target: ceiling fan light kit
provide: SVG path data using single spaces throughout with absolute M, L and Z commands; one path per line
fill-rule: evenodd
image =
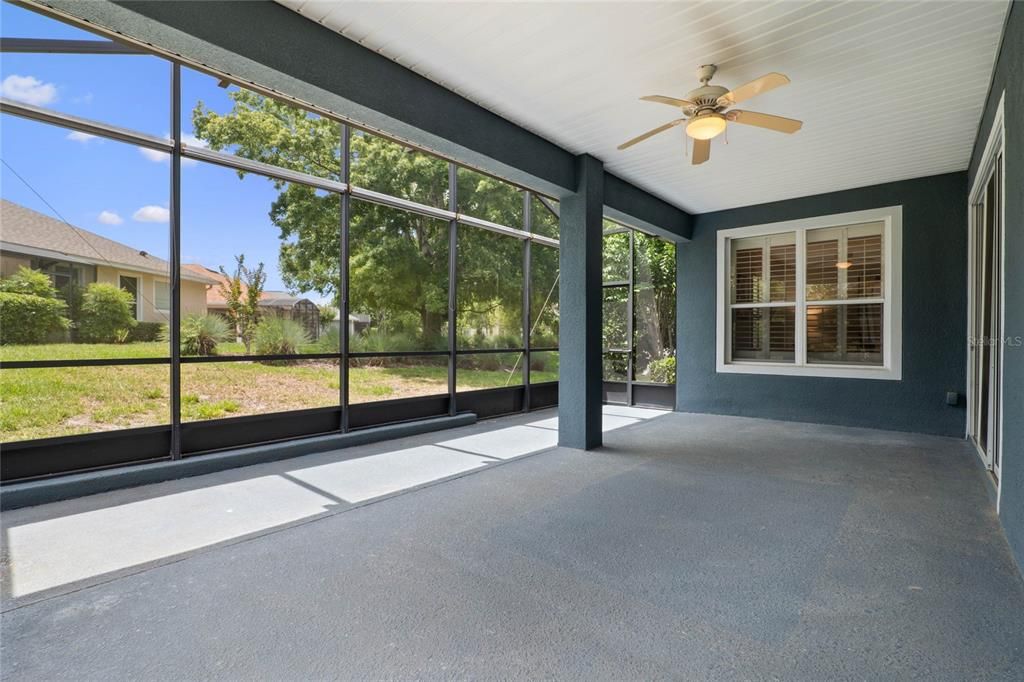
M 688 136 L 696 140 L 709 140 L 724 132 L 727 126 L 726 120 L 723 115 L 710 112 L 693 116 L 687 124 L 685 129 Z
M 708 84 L 718 68 L 714 65 L 701 65 L 696 72 L 702 87 L 690 91 L 683 99 L 659 95 L 640 97 L 645 101 L 660 103 L 679 108 L 683 114 L 683 118 L 676 119 L 623 143 L 618 149 L 623 150 L 678 125 L 685 124 L 684 130 L 689 137 L 695 140 L 692 161 L 695 166 L 708 160 L 710 153 L 710 140 L 725 131 L 729 122 L 753 126 L 790 134 L 794 133 L 802 127 L 801 121 L 772 115 L 739 110 L 729 110 L 736 104 L 789 83 L 789 79 L 783 74 L 772 72 L 732 90 Z

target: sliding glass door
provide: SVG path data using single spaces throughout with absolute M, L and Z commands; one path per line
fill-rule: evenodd
M 969 434 L 986 464 L 998 479 L 1000 471 L 1001 396 L 1002 378 L 1002 284 L 1003 280 L 1002 229 L 1002 178 L 1003 160 L 1001 154 L 996 156 L 983 188 L 971 206 L 972 254 L 971 270 L 970 369 L 971 373 Z

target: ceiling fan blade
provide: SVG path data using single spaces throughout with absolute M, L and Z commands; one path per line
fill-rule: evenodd
M 680 124 L 685 119 L 676 119 L 636 137 L 618 146 L 618 150 L 623 150 L 628 148 L 651 137 Z
M 692 108 L 696 107 L 696 104 L 690 101 L 682 99 L 658 95 L 643 96 L 639 99 L 646 101 L 661 103 L 681 108 Z
M 692 165 L 698 165 L 708 161 L 710 154 L 710 140 L 700 140 L 694 139 L 693 144 Z
M 727 114 L 727 119 L 737 123 L 759 127 L 789 134 L 795 133 L 802 128 L 802 122 L 798 120 L 772 115 L 762 113 L 738 110 L 734 110 Z
M 755 96 L 788 84 L 790 80 L 784 74 L 772 72 L 745 84 L 719 97 L 717 101 L 719 106 L 732 106 Z

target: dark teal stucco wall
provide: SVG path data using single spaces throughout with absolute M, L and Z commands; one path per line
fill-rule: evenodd
M 1024 339 L 1024 2 L 1014 2 L 1011 7 L 978 136 L 976 140 L 969 173 L 970 183 L 974 180 L 1000 99 L 1004 96 L 1005 242 L 1005 262 L 1004 337 L 1011 339 Z M 1015 342 L 1005 344 L 1003 358 L 1003 454 L 1000 517 L 1019 566 L 1024 568 L 1024 347 Z
M 678 295 L 677 410 L 738 415 L 963 436 L 965 427 L 966 307 L 966 174 L 962 172 L 886 184 L 694 216 L 693 241 L 677 246 Z M 899 381 L 730 374 L 716 374 L 716 240 L 717 230 L 890 206 L 903 206 L 903 247 L 902 280 L 903 302 L 903 378 Z M 961 394 L 960 405 L 952 407 L 944 403 L 947 390 Z

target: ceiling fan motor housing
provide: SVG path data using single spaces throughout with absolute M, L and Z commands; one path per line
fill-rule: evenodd
M 687 93 L 685 99 L 695 103 L 698 106 L 692 111 L 699 112 L 706 110 L 717 110 L 720 108 L 718 104 L 718 99 L 729 92 L 727 88 L 720 86 L 705 85 Z

